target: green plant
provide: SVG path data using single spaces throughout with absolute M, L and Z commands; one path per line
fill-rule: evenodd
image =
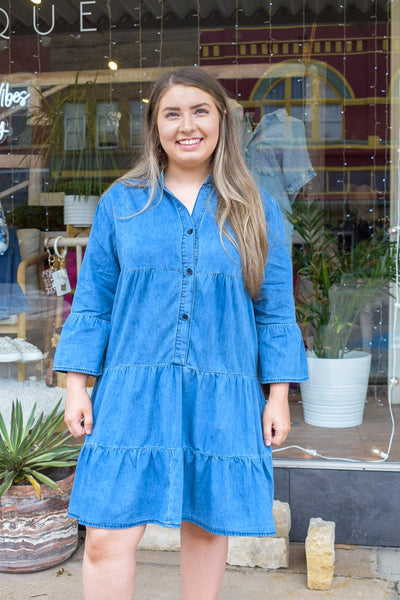
M 61 89 L 48 96 L 39 89 L 35 90 L 41 102 L 32 111 L 31 123 L 33 128 L 34 153 L 40 157 L 43 168 L 48 168 L 48 183 L 46 191 L 51 192 L 63 191 L 74 196 L 89 195 L 100 195 L 119 174 L 114 148 L 101 147 L 97 133 L 98 122 L 97 105 L 101 92 L 96 79 L 80 82 L 78 72 L 74 84 Z M 75 147 L 69 149 L 65 147 L 65 140 L 70 133 L 76 141 Z M 72 112 L 67 119 L 66 110 L 74 104 L 82 110 Z M 110 119 L 118 119 L 120 115 L 116 115 L 110 107 Z M 120 146 L 125 147 L 124 139 L 120 137 Z
M 302 281 L 301 289 L 296 300 L 297 319 L 301 323 L 306 344 L 320 358 L 342 358 L 347 351 L 351 334 L 359 322 L 360 315 L 370 302 L 377 298 L 395 277 L 396 257 L 393 244 L 384 233 L 376 233 L 368 239 L 358 242 L 351 251 L 339 251 L 337 243 L 337 237 L 328 224 L 328 212 L 321 209 L 316 200 L 311 203 L 298 202 L 290 219 L 303 241 L 302 247 L 294 246 L 293 261 L 294 268 Z
M 59 414 L 60 400 L 50 414 L 44 417 L 42 412 L 39 417 L 35 417 L 36 409 L 36 403 L 27 420 L 25 426 L 21 403 L 17 400 L 12 406 L 10 428 L 8 432 L 3 416 L 0 414 L 0 497 L 5 494 L 12 485 L 22 485 L 28 482 L 32 485 L 38 498 L 41 499 L 41 483 L 58 490 L 57 482 L 44 472 L 50 469 L 75 466 L 81 446 L 75 443 L 69 444 L 73 437 L 65 431 L 61 432 L 59 430 L 63 422 L 63 413 Z

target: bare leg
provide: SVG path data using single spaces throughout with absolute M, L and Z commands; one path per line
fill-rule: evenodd
M 228 545 L 228 537 L 211 534 L 198 526 L 188 522 L 182 522 L 181 527 L 181 572 L 182 600 L 217 600 L 226 564 Z
M 136 548 L 145 531 L 145 525 L 127 529 L 104 529 L 87 527 L 83 565 L 83 587 L 85 600 L 132 600 L 134 596 L 136 561 Z

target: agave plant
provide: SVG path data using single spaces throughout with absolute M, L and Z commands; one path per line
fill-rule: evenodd
M 10 429 L 8 431 L 3 417 L 0 412 L 0 497 L 6 493 L 12 485 L 28 483 L 32 485 L 39 500 L 41 499 L 41 483 L 58 490 L 58 484 L 44 472 L 49 469 L 75 466 L 81 446 L 77 443 L 69 444 L 73 437 L 65 431 L 59 432 L 63 422 L 63 413 L 59 414 L 60 400 L 49 415 L 44 417 L 42 412 L 39 417 L 35 416 L 36 408 L 35 404 L 25 424 L 21 403 L 17 400 L 12 406 Z
M 293 216 L 288 216 L 303 240 L 302 246 L 294 248 L 293 262 L 294 267 L 304 284 L 297 296 L 296 307 L 299 321 L 302 325 L 303 333 L 308 348 L 313 349 L 317 358 L 342 358 L 349 349 L 349 341 L 352 333 L 358 325 L 361 314 L 368 304 L 378 298 L 383 292 L 388 293 L 388 284 L 395 279 L 396 267 L 396 255 L 393 244 L 384 232 L 377 232 L 368 239 L 360 241 L 349 251 L 339 250 L 335 233 L 329 228 L 327 211 L 323 210 L 316 200 L 308 204 L 303 201 L 296 204 Z

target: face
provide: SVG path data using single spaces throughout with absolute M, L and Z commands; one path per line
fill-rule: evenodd
M 174 85 L 161 97 L 157 118 L 158 131 L 161 144 L 168 158 L 168 164 L 167 169 L 174 168 L 184 169 L 193 168 L 200 168 L 209 171 L 213 153 L 218 142 L 219 134 L 219 114 L 212 96 L 196 87 L 180 85 Z

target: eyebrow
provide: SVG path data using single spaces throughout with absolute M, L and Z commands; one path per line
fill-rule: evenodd
M 190 109 L 195 109 L 204 106 L 210 107 L 210 106 L 207 102 L 203 102 L 198 104 L 197 104 L 190 107 Z M 164 109 L 163 107 L 163 112 L 168 111 L 179 111 L 180 109 L 180 107 L 165 107 Z

